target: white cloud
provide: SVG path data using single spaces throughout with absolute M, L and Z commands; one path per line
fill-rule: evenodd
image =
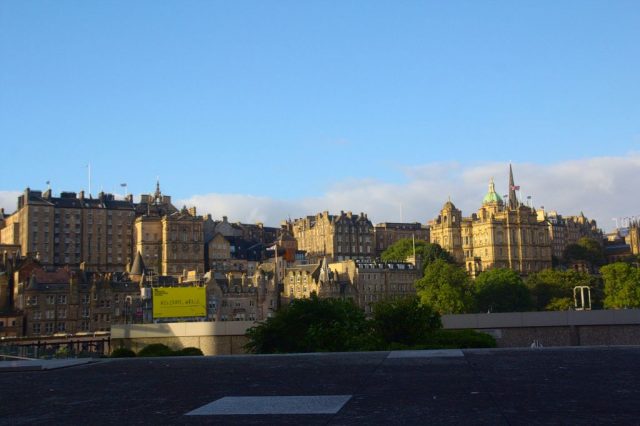
M 14 212 L 17 206 L 17 197 L 23 192 L 19 191 L 0 191 L 0 208 L 3 208 L 7 214 Z
M 468 216 L 480 206 L 490 178 L 495 177 L 497 191 L 502 195 L 508 192 L 508 163 L 488 163 L 465 167 L 458 163 L 446 163 L 433 163 L 403 168 L 405 182 L 398 184 L 369 179 L 347 180 L 331 186 L 320 196 L 284 200 L 260 195 L 226 194 L 215 193 L 196 195 L 184 200 L 177 201 L 176 205 L 197 206 L 200 213 L 211 213 L 216 219 L 226 215 L 230 220 L 249 223 L 261 222 L 274 227 L 289 217 L 293 219 L 327 210 L 334 214 L 343 211 L 366 212 L 374 223 L 401 220 L 401 211 L 403 220 L 425 223 L 434 218 L 448 197 Z M 521 186 L 521 197 L 531 196 L 535 207 L 544 206 L 548 210 L 555 210 L 564 215 L 576 215 L 582 211 L 587 217 L 596 219 L 600 227 L 610 230 L 615 226 L 613 218 L 640 216 L 640 204 L 637 193 L 640 186 L 640 153 L 636 152 L 623 157 L 599 157 L 545 164 L 513 163 L 516 184 Z M 0 205 L 7 213 L 14 212 L 20 191 L 0 191 Z
M 495 177 L 497 191 L 502 195 L 508 193 L 508 163 L 488 163 L 465 167 L 457 163 L 432 163 L 404 169 L 406 183 L 392 184 L 370 179 L 344 181 L 329 188 L 322 196 L 288 200 L 250 195 L 205 194 L 194 196 L 179 203 L 197 206 L 200 212 L 210 213 L 217 218 L 227 215 L 231 221 L 253 222 L 260 221 L 269 225 L 276 225 L 288 217 L 296 218 L 326 210 L 335 213 L 341 211 L 366 212 L 375 223 L 386 221 L 399 221 L 401 217 L 406 221 L 427 222 L 435 217 L 448 196 L 467 216 L 477 210 L 486 191 L 489 179 Z M 531 196 L 535 207 L 544 206 L 548 210 L 555 210 L 564 215 L 575 215 L 583 211 L 587 217 L 596 219 L 600 227 L 610 229 L 614 226 L 613 217 L 640 216 L 640 206 L 636 193 L 640 185 L 640 154 L 633 153 L 625 157 L 600 157 L 546 164 L 513 163 L 516 185 L 521 185 L 521 197 Z

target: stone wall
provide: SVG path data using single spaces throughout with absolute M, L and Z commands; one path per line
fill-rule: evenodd
M 499 347 L 529 347 L 536 340 L 545 347 L 560 346 L 635 345 L 640 345 L 640 309 L 622 310 L 572 311 L 443 315 L 442 320 L 445 329 L 473 329 L 488 333 L 495 337 Z M 247 343 L 246 330 L 256 324 L 251 321 L 227 321 L 225 322 L 206 322 L 155 324 L 113 325 L 111 331 L 111 348 L 126 347 L 138 351 L 148 344 L 163 343 L 175 350 L 187 347 L 199 347 L 205 355 L 228 355 L 245 353 L 243 346 Z
M 499 347 L 529 347 L 535 340 L 544 346 L 581 346 L 614 345 L 640 345 L 640 310 L 636 309 L 622 310 L 570 311 L 478 314 L 452 315 L 443 316 L 442 321 L 445 329 L 473 329 L 487 333 L 495 337 Z
M 249 341 L 245 336 L 246 330 L 256 323 L 250 321 L 231 321 L 227 322 L 205 322 L 153 324 L 113 325 L 111 331 L 111 350 L 121 347 L 129 348 L 137 352 L 145 346 L 154 343 L 162 343 L 175 350 L 187 347 L 196 347 L 201 349 L 205 355 L 228 355 L 245 353 L 243 346 Z

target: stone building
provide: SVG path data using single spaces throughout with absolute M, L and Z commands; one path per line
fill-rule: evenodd
M 524 275 L 550 268 L 552 264 L 552 253 L 547 224 L 538 220 L 537 214 L 534 209 L 519 202 L 516 195 L 518 187 L 514 184 L 512 171 L 510 167 L 509 182 L 509 198 L 506 204 L 496 191 L 494 182 L 491 178 L 488 192 L 484 198 L 480 209 L 470 217 L 463 217 L 461 211 L 457 209 L 451 201 L 446 202 L 437 218 L 430 222 L 430 242 L 438 244 L 450 252 L 459 263 L 463 265 L 471 276 L 477 276 L 480 272 L 494 268 L 507 268 L 512 269 Z
M 22 335 L 22 315 L 13 308 L 13 289 L 11 267 L 7 268 L 7 254 L 5 253 L 0 264 L 0 337 L 17 337 Z
M 158 184 L 154 196 L 143 196 L 138 211 L 141 215 L 135 219 L 134 229 L 135 249 L 141 254 L 147 268 L 156 274 L 178 276 L 183 275 L 185 271 L 196 271 L 200 273 L 204 272 L 204 243 L 203 218 L 196 215 L 196 208 L 177 210 L 171 203 L 170 197 L 162 195 Z
M 603 233 L 597 226 L 596 221 L 587 219 L 582 212 L 579 216 L 569 216 L 565 217 L 554 211 L 547 212 L 542 208 L 537 211 L 538 221 L 547 224 L 548 231 L 552 249 L 552 255 L 558 259 L 563 257 L 564 251 L 568 245 L 577 243 L 579 239 L 584 237 L 591 238 L 599 242 L 603 241 Z
M 339 283 L 346 284 L 349 288 L 348 294 L 352 297 L 358 306 L 364 309 L 365 313 L 370 314 L 374 303 L 384 300 L 402 298 L 416 295 L 414 283 L 419 277 L 419 270 L 411 263 L 380 263 L 349 260 L 330 264 L 329 268 L 334 274 L 334 279 Z
M 333 261 L 340 261 L 350 259 L 358 259 L 369 260 L 375 257 L 375 247 L 373 225 L 364 212 L 358 215 L 342 212 L 338 215 L 331 215 L 325 211 L 314 216 L 298 219 L 288 224 L 291 233 L 297 241 L 299 250 L 306 251 L 308 259 L 312 262 L 317 261 L 326 256 Z
M 412 223 L 394 223 L 387 222 L 376 224 L 374 230 L 375 236 L 376 256 L 378 257 L 390 246 L 401 239 L 411 239 L 429 241 L 429 228 L 426 226 L 418 222 Z
M 628 236 L 624 238 L 626 242 L 630 247 L 631 254 L 636 255 L 640 255 L 640 222 L 637 220 L 635 220 L 630 223 L 628 230 Z
M 319 263 L 287 267 L 283 281 L 283 289 L 282 296 L 284 300 L 289 301 L 294 299 L 309 298 L 314 293 L 321 298 L 353 298 L 353 293 L 349 287 L 348 281 L 339 282 L 336 275 L 330 268 L 326 258 Z
M 282 229 L 273 227 L 265 227 L 262 223 L 252 224 L 246 224 L 238 222 L 233 223 L 229 222 L 227 216 L 223 216 L 222 221 L 214 221 L 208 214 L 204 221 L 204 233 L 206 266 L 208 271 L 212 263 L 218 263 L 222 260 L 235 259 L 250 262 L 261 262 L 269 257 L 266 249 L 274 244 L 282 235 Z
M 43 336 L 57 334 L 70 334 L 88 332 L 109 331 L 112 323 L 140 322 L 142 318 L 136 318 L 136 307 L 140 305 L 140 284 L 129 280 L 127 274 L 121 273 L 105 274 L 76 272 L 66 268 L 47 270 L 35 262 L 27 260 L 15 273 L 15 281 L 13 298 L 15 311 L 20 313 L 23 320 L 22 336 Z
M 5 219 L 4 227 L 0 231 L 0 244 L 19 244 L 24 255 L 31 253 L 38 256 L 43 265 L 61 266 L 66 265 L 78 267 L 83 263 L 87 268 L 98 271 L 123 271 L 131 259 L 132 245 L 132 225 L 135 218 L 135 208 L 131 196 L 124 200 L 116 200 L 112 194 L 99 193 L 98 198 L 86 197 L 83 191 L 77 194 L 73 192 L 62 192 L 59 197 L 53 197 L 50 189 L 44 192 L 27 189 L 18 198 L 17 211 Z
M 253 275 L 249 276 L 245 273 L 232 272 L 224 274 L 212 271 L 205 274 L 205 284 L 207 288 L 207 319 L 211 321 L 243 321 L 247 320 L 262 321 L 272 316 L 277 309 L 279 302 L 279 297 L 276 288 L 273 265 L 265 264 L 257 268 Z
M 207 244 L 208 250 L 208 259 L 209 265 L 217 261 L 222 261 L 231 259 L 231 245 L 228 239 L 221 234 L 217 232 L 214 237 L 210 239 Z

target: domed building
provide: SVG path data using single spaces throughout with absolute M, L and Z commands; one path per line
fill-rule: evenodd
M 510 165 L 509 178 L 509 195 L 506 203 L 496 191 L 494 180 L 490 180 L 487 194 L 483 198 L 481 208 L 470 217 L 463 217 L 461 212 L 450 200 L 445 203 L 438 217 L 430 222 L 430 242 L 438 244 L 450 252 L 459 263 L 463 265 L 471 276 L 477 276 L 480 272 L 494 268 L 510 268 L 524 275 L 552 267 L 551 246 L 547 224 L 538 220 L 537 214 L 534 208 L 518 202 L 516 191 L 519 187 L 514 184 L 512 169 Z

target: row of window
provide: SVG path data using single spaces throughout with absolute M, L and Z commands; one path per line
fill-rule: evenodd
M 371 247 L 369 246 L 367 246 L 365 251 L 364 248 L 365 247 L 361 247 L 363 250 L 361 250 L 362 252 L 371 253 Z M 336 250 L 338 252 L 342 252 L 343 250 L 343 246 L 339 245 L 337 245 Z M 352 252 L 356 252 L 357 246 L 351 246 L 351 250 Z M 347 251 L 349 250 L 349 246 L 347 245 L 348 246 L 344 246 L 344 250 Z
M 33 323 L 31 326 L 32 334 L 51 334 L 55 332 L 65 332 L 72 329 L 72 327 L 67 327 L 67 324 L 64 322 L 47 322 L 43 323 Z M 78 331 L 89 331 L 90 327 L 90 321 L 82 321 L 78 323 Z M 104 328 L 99 330 L 109 331 L 105 328 Z
M 48 295 L 44 297 L 47 305 L 64 305 L 68 303 L 68 299 L 67 295 Z M 36 296 L 27 296 L 27 306 L 37 306 L 39 302 L 39 296 L 35 295 Z M 111 301 L 108 299 L 100 299 L 97 305 L 102 308 L 111 306 Z M 81 304 L 88 305 L 90 301 L 90 294 L 82 294 L 81 297 Z M 116 303 L 119 303 L 119 293 L 114 296 Z M 98 300 L 97 294 L 94 294 L 94 300 Z

